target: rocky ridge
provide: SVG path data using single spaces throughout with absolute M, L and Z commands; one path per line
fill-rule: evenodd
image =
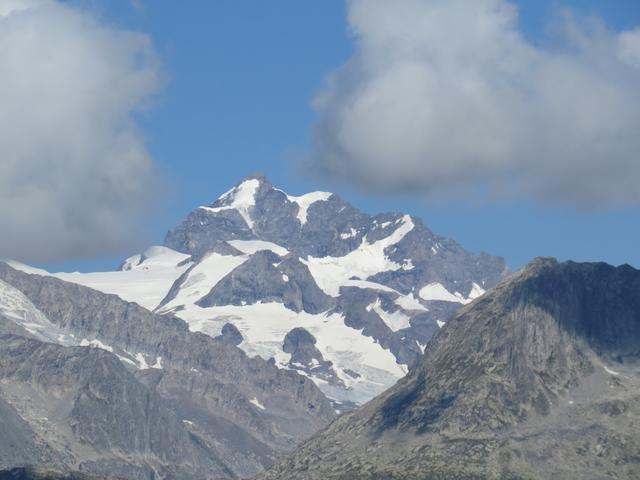
M 640 272 L 628 266 L 615 268 L 605 264 L 559 263 L 552 259 L 539 259 L 455 315 L 430 341 L 421 365 L 395 386 L 358 410 L 341 417 L 259 478 L 263 480 L 314 479 L 448 479 L 520 480 L 558 478 L 587 479 L 634 479 L 640 467 Z
M 311 381 L 260 358 L 250 358 L 233 344 L 203 334 L 190 332 L 185 322 L 171 315 L 156 315 L 134 303 L 80 285 L 45 276 L 27 274 L 0 263 L 0 421 L 4 424 L 0 447 L 0 468 L 29 465 L 43 466 L 139 479 L 164 478 L 227 478 L 252 475 L 271 463 L 278 455 L 293 449 L 300 441 L 334 418 L 330 403 Z

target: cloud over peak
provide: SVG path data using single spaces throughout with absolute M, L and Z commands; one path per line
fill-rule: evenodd
M 160 82 L 159 65 L 150 40 L 146 35 L 115 29 L 100 22 L 90 14 L 53 0 L 4 0 L 0 6 L 0 151 L 0 217 L 3 233 L 0 237 L 0 257 L 12 257 L 29 261 L 57 260 L 72 256 L 108 253 L 130 241 L 136 224 L 137 215 L 157 180 L 153 165 L 133 116 L 146 99 L 157 92 Z
M 561 40 L 546 48 L 534 45 L 519 32 L 517 7 L 504 0 L 352 0 L 348 2 L 349 24 L 356 41 L 355 52 L 347 63 L 333 73 L 313 103 L 318 114 L 311 160 L 320 173 L 347 180 L 364 189 L 444 195 L 453 189 L 487 187 L 494 195 L 588 208 L 602 208 L 620 204 L 640 204 L 640 29 L 615 34 L 596 19 L 580 19 L 567 11 L 558 17 Z

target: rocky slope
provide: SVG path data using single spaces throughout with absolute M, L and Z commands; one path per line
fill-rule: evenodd
M 97 476 L 79 472 L 63 472 L 47 469 L 25 468 L 16 468 L 14 469 L 0 471 L 0 480 L 111 480 L 116 480 L 118 477 Z
M 154 247 L 125 261 L 120 272 L 80 274 L 55 274 L 60 278 L 115 294 L 159 313 L 176 315 L 189 323 L 189 329 L 232 341 L 251 356 L 273 359 L 280 368 L 295 370 L 311 378 L 340 409 L 363 403 L 392 385 L 419 361 L 425 344 L 452 313 L 493 286 L 506 274 L 504 260 L 484 254 L 472 255 L 454 241 L 434 235 L 417 217 L 399 214 L 366 215 L 333 194 L 320 191 L 293 197 L 272 186 L 265 177 L 251 177 L 238 184 L 210 205 L 195 209 L 181 224 L 168 233 L 163 247 Z M 293 332 L 314 346 L 313 354 L 295 355 L 285 349 L 285 339 Z M 233 325 L 239 336 L 222 335 Z
M 539 259 L 495 289 L 461 310 L 430 341 L 422 364 L 398 384 L 357 411 L 344 415 L 262 476 L 260 480 L 317 479 L 448 479 L 636 479 L 640 468 L 640 272 L 628 266 L 616 268 L 603 264 L 558 263 L 551 259 Z
M 184 321 L 169 315 L 155 315 L 134 303 L 52 277 L 27 274 L 0 263 L 0 461 L 0 468 L 34 465 L 143 479 L 160 478 L 226 478 L 252 475 L 271 463 L 277 455 L 289 450 L 335 417 L 330 403 L 311 381 L 259 358 L 252 359 L 230 342 L 190 331 Z

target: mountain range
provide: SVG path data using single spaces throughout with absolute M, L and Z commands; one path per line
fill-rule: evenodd
M 208 206 L 196 208 L 176 227 L 168 232 L 163 246 L 155 246 L 125 260 L 117 272 L 54 274 L 58 278 L 117 295 L 157 313 L 174 315 L 186 321 L 190 330 L 221 338 L 243 349 L 251 357 L 273 358 L 279 368 L 294 370 L 314 381 L 334 404 L 338 412 L 354 408 L 388 388 L 418 363 L 429 337 L 445 323 L 449 315 L 496 284 L 508 272 L 502 259 L 485 254 L 471 255 L 456 242 L 433 234 L 419 218 L 403 214 L 383 214 L 372 216 L 360 212 L 334 194 L 319 191 L 293 197 L 276 188 L 262 175 L 245 179 Z M 27 272 L 49 275 L 16 263 L 12 265 Z
M 632 268 L 537 259 L 520 271 L 509 273 L 502 258 L 468 252 L 456 242 L 433 234 L 419 218 L 401 213 L 365 215 L 334 194 L 319 191 L 293 197 L 274 187 L 264 176 L 245 179 L 207 206 L 198 207 L 166 235 L 165 242 L 125 259 L 116 271 L 85 273 L 53 273 L 15 262 L 0 263 L 0 478 L 126 478 L 138 480 L 256 478 L 260 480 L 319 479 L 423 480 L 636 479 L 640 467 L 640 272 Z

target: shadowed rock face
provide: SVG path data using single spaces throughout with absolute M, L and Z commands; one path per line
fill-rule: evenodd
M 241 344 L 243 340 L 243 337 L 240 331 L 234 325 L 228 323 L 223 326 L 221 331 L 221 335 L 216 338 L 228 344 L 237 346 Z
M 315 346 L 316 342 L 316 338 L 304 328 L 298 327 L 288 332 L 284 339 L 283 346 L 283 352 L 290 354 L 289 364 L 291 369 L 302 371 L 309 375 L 313 375 L 322 378 L 331 383 L 342 383 L 334 371 L 332 362 L 324 359 L 321 353 Z
M 11 335 L 1 335 L 0 340 L 0 378 L 2 382 L 2 396 L 23 419 L 22 424 L 35 423 L 30 443 L 25 450 L 32 458 L 22 464 L 38 464 L 63 467 L 70 466 L 104 474 L 116 474 L 133 477 L 152 476 L 154 470 L 179 477 L 202 475 L 213 471 L 215 476 L 225 477 L 233 474 L 225 465 L 215 460 L 215 454 L 189 433 L 163 400 L 139 382 L 125 368 L 116 357 L 103 350 L 78 347 L 65 347 Z M 10 424 L 2 435 L 23 434 L 23 428 L 12 428 Z M 3 450 L 0 463 L 18 465 L 15 458 L 6 458 Z M 130 458 L 128 462 L 116 459 L 121 452 L 126 452 Z M 56 443 L 67 445 L 66 452 L 56 452 Z M 42 443 L 45 438 L 51 442 Z
M 270 362 L 257 358 L 249 358 L 235 346 L 200 333 L 191 333 L 183 321 L 171 316 L 155 315 L 137 305 L 103 293 L 53 278 L 25 274 L 0 263 L 0 278 L 23 293 L 51 323 L 79 342 L 97 344 L 102 348 L 68 347 L 38 341 L 8 317 L 0 318 L 0 421 L 8 430 L 0 440 L 0 468 L 29 464 L 73 469 L 80 465 L 89 472 L 121 475 L 143 479 L 152 478 L 154 471 L 178 478 L 209 477 L 249 476 L 270 464 L 278 454 L 292 450 L 299 442 L 329 422 L 335 416 L 330 403 L 311 381 L 293 372 L 279 370 Z
M 559 263 L 551 259 L 539 259 L 461 311 L 429 342 L 422 364 L 396 386 L 353 413 L 344 416 L 263 475 L 261 479 L 329 478 L 352 479 L 536 479 L 559 478 L 586 479 L 634 479 L 640 467 L 640 272 L 628 266 L 616 268 L 603 264 Z
M 318 313 L 328 310 L 332 303 L 332 299 L 328 296 L 316 285 L 307 267 L 296 258 L 290 257 L 284 259 L 269 251 L 259 251 L 243 264 L 235 269 L 211 289 L 210 293 L 197 302 L 200 307 L 207 307 L 225 305 L 238 305 L 253 304 L 259 302 L 282 302 L 288 309 L 298 312 Z

